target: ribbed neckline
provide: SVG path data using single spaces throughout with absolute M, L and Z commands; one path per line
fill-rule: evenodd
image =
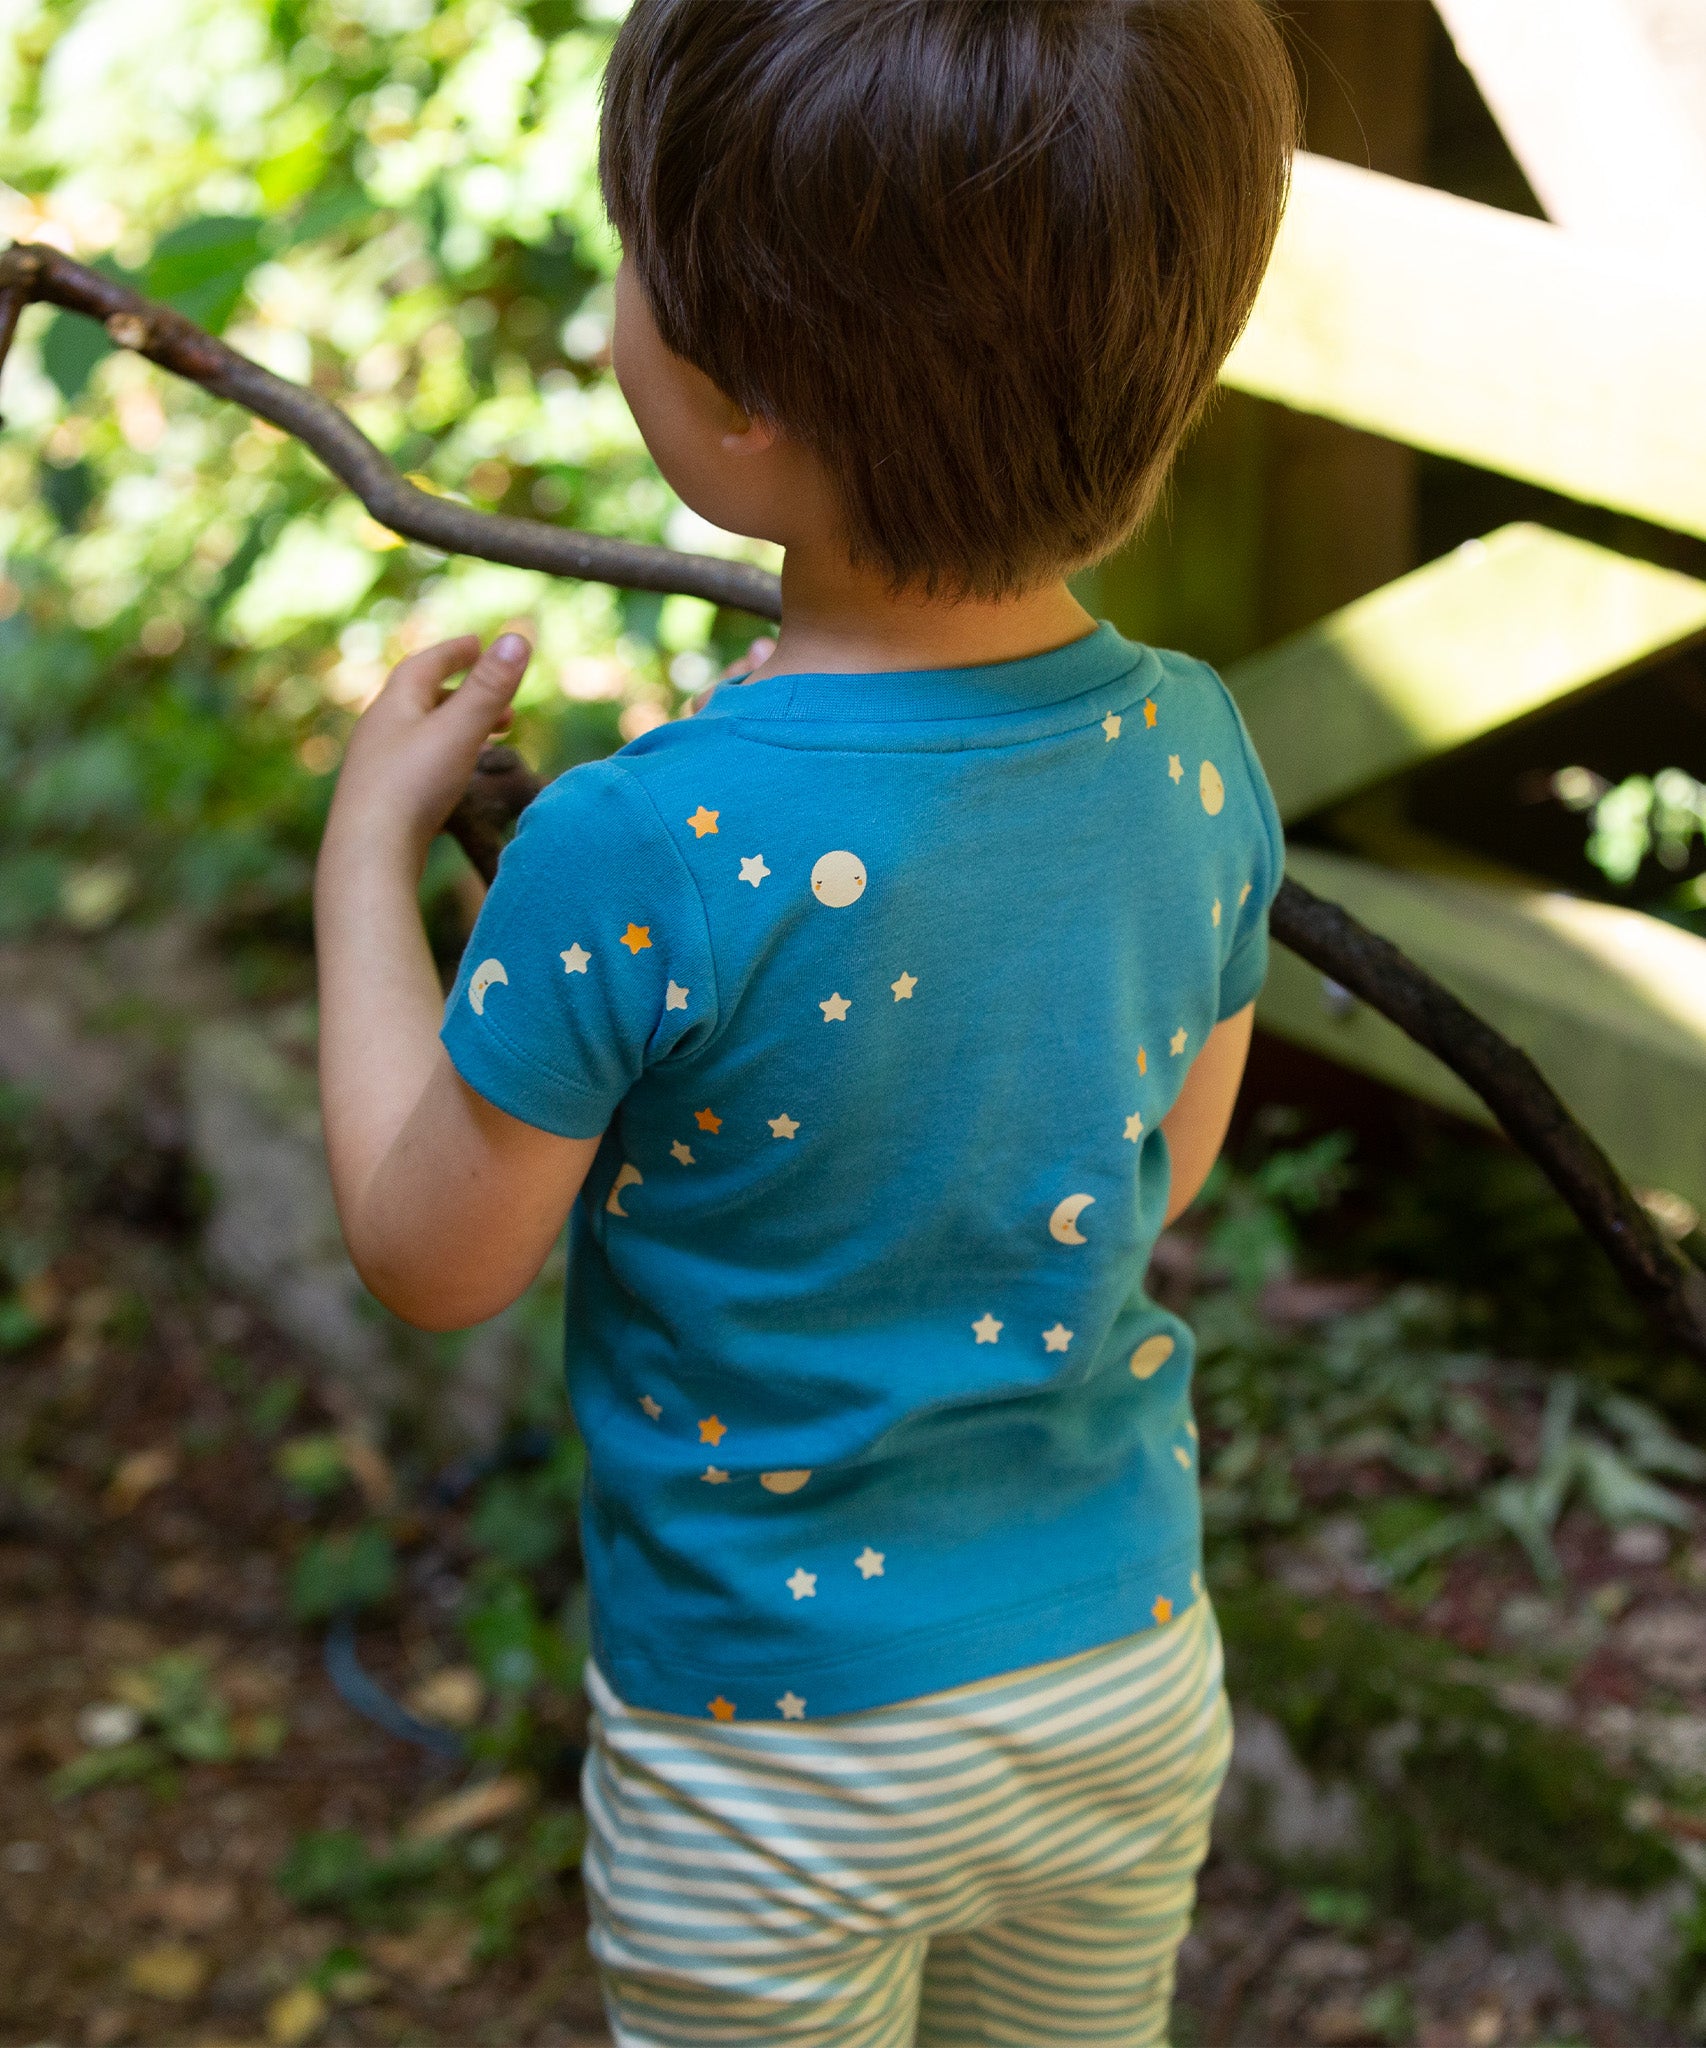
M 1075 642 L 1019 660 L 964 668 L 863 673 L 800 673 L 760 678 L 752 683 L 728 683 L 719 688 L 699 716 L 845 725 L 988 718 L 1042 709 L 1085 694 L 1132 672 L 1142 663 L 1146 650 L 1126 641 L 1106 622 Z

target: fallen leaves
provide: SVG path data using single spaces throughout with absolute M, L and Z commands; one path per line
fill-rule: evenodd
M 419 1843 L 439 1841 L 491 1825 L 524 1808 L 535 1795 L 531 1782 L 518 1776 L 505 1775 L 473 1785 L 430 1804 L 414 1817 L 406 1832 L 409 1840 Z
M 109 1515 L 119 1518 L 133 1511 L 149 1495 L 175 1478 L 178 1467 L 178 1455 L 175 1446 L 161 1445 L 128 1454 L 119 1461 L 103 1496 L 103 1505 Z
M 329 2015 L 329 2008 L 323 1995 L 311 1985 L 303 1984 L 279 1995 L 268 2006 L 265 2019 L 267 2040 L 275 2048 L 303 2048 L 323 2027 Z
M 406 1704 L 418 1717 L 457 1729 L 465 1729 L 477 1722 L 485 1701 L 485 1685 L 478 1672 L 470 1666 L 450 1666 L 433 1673 L 414 1687 L 407 1696 Z
M 186 2003 L 196 1998 L 204 1987 L 209 1973 L 206 1960 L 196 1951 L 181 1942 L 165 1942 L 140 1951 L 130 1958 L 126 1971 L 128 1986 L 139 1994 L 164 2002 Z

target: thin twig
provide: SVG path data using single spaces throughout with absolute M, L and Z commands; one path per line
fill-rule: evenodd
M 0 364 L 23 302 L 45 300 L 101 322 L 112 340 L 220 397 L 231 400 L 298 439 L 353 491 L 377 523 L 405 537 L 450 554 L 469 555 L 553 575 L 601 581 L 626 588 L 688 594 L 772 620 L 780 616 L 779 580 L 754 566 L 571 530 L 531 519 L 484 513 L 411 484 L 342 412 L 312 391 L 275 376 L 184 317 L 44 244 L 21 244 L 0 251 Z
M 768 619 L 781 617 L 778 579 L 746 565 L 562 529 L 540 522 L 481 512 L 412 486 L 341 412 L 315 394 L 269 373 L 177 313 L 40 243 L 0 251 L 0 366 L 24 305 L 42 299 L 103 322 L 113 341 L 265 419 L 308 445 L 383 526 L 439 550 L 630 588 L 694 595 Z M 1528 1058 L 1403 953 L 1345 912 L 1287 880 L 1273 909 L 1273 935 L 1433 1052 L 1481 1097 L 1511 1138 L 1540 1165 L 1666 1338 L 1706 1361 L 1706 1279 L 1663 1236 L 1596 1142 L 1575 1119 Z M 516 817 L 543 785 L 509 748 L 488 748 L 447 827 L 488 882 Z

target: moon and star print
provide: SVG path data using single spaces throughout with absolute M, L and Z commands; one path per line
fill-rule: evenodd
M 824 848 L 807 863 L 753 829 L 736 838 L 725 826 L 742 808 L 707 772 L 693 802 L 662 822 L 686 840 L 714 947 L 719 916 L 754 913 L 780 892 L 804 893 L 815 930 L 845 937 L 845 965 L 798 1006 L 797 1032 L 817 1035 L 826 1057 L 861 1033 L 901 1034 L 893 1053 L 901 1062 L 926 1060 L 938 1022 L 927 954 L 896 943 L 892 958 L 872 964 L 858 913 L 875 881 L 856 831 L 826 824 Z M 710 1406 L 689 1408 L 661 1378 L 639 1388 L 633 1410 L 705 1504 L 734 1501 L 748 1486 L 777 1502 L 771 1601 L 780 1615 L 822 1601 L 879 1603 L 905 1597 L 906 1541 L 882 1526 L 850 1526 L 840 1554 L 790 1555 L 787 1503 L 822 1483 L 814 1466 L 760 1464 L 742 1445 L 743 1428 Z M 556 1002 L 600 1001 L 600 981 L 624 989 L 644 975 L 661 1022 L 689 1029 L 715 996 L 702 939 L 666 924 L 667 899 L 625 888 L 623 874 L 610 871 L 593 900 L 610 905 L 593 916 L 582 906 L 548 941 Z M 607 1237 L 642 1218 L 662 1179 L 702 1186 L 707 1163 L 730 1157 L 731 1147 L 781 1168 L 812 1143 L 810 1098 L 783 1082 L 769 1099 L 701 1100 L 648 1149 L 619 1157 L 599 1204 L 598 1225 Z M 1073 1371 L 1075 1260 L 1094 1242 L 1107 1208 L 1089 1188 L 1066 1184 L 1040 1205 L 1035 1217 L 1035 1267 L 1060 1300 L 1053 1321 L 1027 1315 L 996 1288 L 965 1303 L 962 1343 L 1062 1361 L 1049 1371 Z M 1124 1093 L 1104 1105 L 1105 1157 L 1094 1164 L 1114 1184 L 1150 1135 L 1202 1044 L 1202 1012 L 1162 1018 L 1149 1013 L 1154 1035 L 1126 1044 Z M 1086 750 L 1145 748 L 1142 780 L 1158 805 L 1190 805 L 1206 820 L 1219 820 L 1228 805 L 1223 765 L 1172 734 L 1155 694 L 1147 694 L 1081 730 Z M 812 1681 L 798 1671 L 775 1698 L 757 1699 L 730 1675 L 697 1709 L 717 1722 L 756 1717 L 803 1722 L 811 1711 Z M 524 971 L 520 957 L 479 957 L 462 984 L 467 1008 L 482 1024 L 500 1032 Z M 1210 934 L 1228 934 L 1256 884 L 1233 875 L 1224 901 L 1206 869 L 1200 923 Z M 1151 1381 L 1176 1354 L 1175 1336 L 1151 1329 L 1128 1353 L 1129 1374 L 1139 1384 Z M 1169 1455 L 1181 1474 L 1195 1473 L 1197 1435 L 1187 1411 Z M 1156 1627 L 1172 1620 L 1185 1587 L 1175 1580 L 1172 1593 L 1156 1589 L 1146 1615 Z M 1202 1581 L 1193 1569 L 1189 1592 L 1200 1598 Z M 817 911 L 837 921 L 817 928 Z

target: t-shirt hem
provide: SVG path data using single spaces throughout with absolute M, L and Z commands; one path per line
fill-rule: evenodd
M 805 1701 L 805 1717 L 816 1720 L 895 1704 L 1076 1655 L 1158 1626 L 1180 1615 L 1201 1596 L 1200 1543 L 1194 1541 L 1077 1588 L 1051 1589 L 1018 1606 L 970 1617 L 965 1622 L 893 1633 L 851 1646 L 829 1660 L 780 1660 L 764 1667 L 700 1666 L 654 1658 L 643 1649 L 621 1650 L 604 1639 L 595 1617 L 592 1658 L 613 1691 L 628 1708 L 692 1718 L 770 1721 L 792 1718 L 781 1711 L 782 1697 Z
M 495 1034 L 465 1035 L 447 1023 L 439 1036 L 458 1075 L 471 1089 L 500 1110 L 533 1127 L 566 1139 L 589 1139 L 601 1137 L 610 1119 L 610 1110 L 584 1099 L 579 1102 L 560 1077 L 542 1075 L 538 1068 L 514 1055 L 504 1058 Z

